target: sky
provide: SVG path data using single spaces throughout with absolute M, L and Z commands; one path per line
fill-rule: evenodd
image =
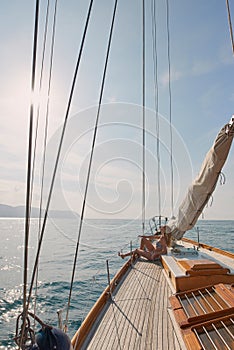
M 146 115 L 146 216 L 175 214 L 188 186 L 199 171 L 200 167 L 220 128 L 229 121 L 234 111 L 234 63 L 227 17 L 226 1 L 214 0 L 210 2 L 202 0 L 169 0 L 169 39 L 170 67 L 168 63 L 168 42 L 166 0 L 156 0 L 157 68 L 160 155 L 157 151 L 157 133 L 155 113 L 155 87 L 154 74 L 155 68 L 152 41 L 152 6 L 150 0 L 146 4 L 145 99 Z M 103 95 L 87 200 L 86 216 L 97 218 L 126 218 L 141 219 L 142 211 L 142 27 L 141 1 L 121 0 L 118 3 Z M 31 0 L 5 0 L 1 2 L 0 21 L 1 42 L 0 75 L 0 149 L 1 153 L 0 188 L 0 203 L 14 206 L 25 205 L 27 149 L 29 117 L 32 56 L 35 2 Z M 73 97 L 51 205 L 53 209 L 71 210 L 81 212 L 93 135 L 114 1 L 106 0 L 95 0 L 93 7 Z M 88 8 L 88 1 L 58 0 L 52 75 L 49 104 L 49 115 L 43 201 L 45 205 L 73 76 Z M 39 94 L 40 71 L 42 56 L 43 30 L 45 22 L 46 1 L 43 1 L 40 10 L 36 82 L 34 98 L 37 104 L 40 96 L 40 116 L 35 168 L 33 206 L 39 207 L 40 199 L 44 132 L 47 98 L 54 1 L 50 1 L 47 41 L 41 93 Z M 212 206 L 210 202 L 202 215 L 206 219 L 234 219 L 234 151 L 232 147 L 223 171 L 227 182 L 223 185 L 218 184 L 213 197 Z M 173 167 L 174 183 L 171 187 L 170 148 L 170 118 L 173 138 Z M 234 5 L 230 2 L 232 18 L 234 22 Z M 172 192 L 174 196 L 173 209 L 171 202 Z M 157 163 L 160 159 L 159 178 Z M 37 122 L 34 114 L 34 127 Z

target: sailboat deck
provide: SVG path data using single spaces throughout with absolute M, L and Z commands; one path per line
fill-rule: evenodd
M 172 293 L 164 274 L 161 262 L 154 263 L 143 260 L 137 260 L 129 269 L 125 276 L 119 285 L 95 322 L 88 337 L 82 347 L 82 349 L 156 349 L 160 350 L 171 349 L 183 349 L 181 339 L 178 341 L 176 333 L 168 311 L 170 310 L 169 297 Z

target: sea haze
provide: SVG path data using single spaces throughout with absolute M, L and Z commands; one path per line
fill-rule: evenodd
M 24 218 L 25 216 L 25 206 L 17 206 L 13 207 L 8 205 L 0 204 L 0 218 Z M 49 216 L 55 218 L 73 218 L 78 217 L 78 214 L 69 210 L 50 210 L 49 212 Z M 37 218 L 44 215 L 44 211 L 43 209 L 40 215 L 40 210 L 41 209 L 32 207 L 31 210 L 31 217 L 33 218 Z
M 84 224 L 82 232 L 72 296 L 72 300 L 69 315 L 69 333 L 71 337 L 80 325 L 85 316 L 107 284 L 107 276 L 106 259 L 109 263 L 111 278 L 124 263 L 117 255 L 119 250 L 127 251 L 132 240 L 133 249 L 139 242 L 138 235 L 141 234 L 141 222 L 132 220 L 87 220 Z M 78 229 L 78 223 L 76 219 L 60 219 L 50 218 L 47 224 L 42 246 L 39 269 L 37 301 L 37 315 L 45 322 L 57 327 L 57 309 L 66 309 L 69 292 L 71 276 Z M 13 339 L 15 330 L 16 318 L 22 310 L 22 296 L 24 237 L 24 219 L 1 218 L 0 223 L 0 234 L 1 238 L 0 255 L 0 349 L 16 349 Z M 220 248 L 234 252 L 234 221 L 209 221 L 203 220 L 198 222 L 200 241 Z M 31 232 L 29 246 L 29 270 L 32 271 L 37 247 L 38 219 L 31 219 Z M 185 235 L 189 238 L 197 238 L 197 230 L 193 229 Z M 31 280 L 31 271 L 27 280 Z M 62 318 L 66 316 L 64 310 Z

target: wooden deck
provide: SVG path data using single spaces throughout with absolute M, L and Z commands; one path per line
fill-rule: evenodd
M 170 309 L 169 301 L 169 297 L 172 293 L 169 286 L 162 268 L 161 262 L 154 263 L 143 260 L 137 260 L 129 269 L 122 281 L 113 293 L 112 299 L 109 300 L 96 321 L 93 326 L 89 336 L 86 340 L 81 349 L 140 349 L 145 350 L 149 349 L 166 350 L 175 350 L 185 348 L 181 344 L 181 339 L 178 341 L 169 313 Z
M 218 276 L 218 284 L 225 283 L 221 281 L 226 274 L 232 283 L 234 271 L 234 254 L 227 252 L 223 252 L 213 247 L 201 245 L 198 253 L 193 248 L 197 243 L 187 239 L 184 243 L 185 252 L 181 252 L 181 257 L 177 254 L 175 260 L 169 251 L 162 259 L 163 263 L 170 267 L 163 269 L 161 262 L 150 262 L 139 258 L 135 262 L 127 261 L 110 283 L 114 291 L 111 299 L 109 285 L 103 292 L 98 301 L 94 306 L 73 338 L 72 343 L 75 350 L 98 349 L 102 350 L 109 349 L 143 350 L 152 349 L 158 350 L 201 349 L 201 345 L 191 327 L 193 318 L 186 321 L 188 324 L 186 329 L 180 327 L 185 325 L 181 316 L 181 307 L 171 305 L 169 298 L 176 291 L 172 276 L 191 279 L 197 276 L 198 267 L 194 270 L 196 274 L 190 275 L 191 271 L 188 275 L 181 269 L 180 264 L 189 266 L 189 271 L 194 268 L 197 259 L 198 265 L 207 264 L 207 259 L 211 262 L 202 270 L 198 280 L 205 276 L 204 289 L 210 282 L 210 275 Z M 229 268 L 228 273 L 213 273 L 214 263 L 221 263 L 223 269 Z M 195 322 L 202 322 L 207 319 L 203 315 L 198 314 Z M 232 321 L 224 319 L 226 329 Z M 175 264 L 177 258 L 182 259 L 179 264 Z M 192 253 L 186 250 L 188 248 L 192 248 Z M 188 346 L 185 346 L 182 334 Z M 215 319 L 219 316 L 211 314 Z M 227 313 L 230 317 L 231 308 Z M 197 328 L 201 323 L 196 323 Z M 231 297 L 231 305 L 234 299 Z M 206 269 L 210 270 L 208 275 Z M 211 330 L 208 325 L 208 332 Z M 189 263 L 186 259 L 191 259 Z M 215 285 L 215 289 L 220 288 Z

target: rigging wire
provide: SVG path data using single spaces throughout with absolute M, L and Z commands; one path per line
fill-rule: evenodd
M 45 25 L 44 30 L 43 47 L 42 54 L 41 67 L 40 71 L 39 90 L 39 94 L 41 93 L 42 89 L 42 85 L 44 69 L 45 54 L 47 37 L 48 29 L 49 6 L 50 1 L 51 0 L 47 0 L 46 15 Z M 31 202 L 32 204 L 33 189 L 34 181 L 35 165 L 37 146 L 38 129 L 39 125 L 40 107 L 40 103 L 38 103 L 37 108 L 37 117 L 35 131 L 35 138 L 34 149 L 33 162 L 32 177 L 31 181 L 32 183 L 31 198 Z
M 233 54 L 234 56 L 234 42 L 233 31 L 232 26 L 231 15 L 230 11 L 229 0 L 226 0 L 226 4 L 228 15 L 229 31 L 230 29 L 231 42 Z
M 50 100 L 51 84 L 52 75 L 53 61 L 54 52 L 55 34 L 56 24 L 57 8 L 57 4 L 58 0 L 55 0 L 54 7 L 53 19 L 52 38 L 50 57 L 49 76 L 48 82 L 47 97 L 46 109 L 45 124 L 44 136 L 43 153 L 42 167 L 41 186 L 40 200 L 39 213 L 39 233 L 41 229 L 42 209 L 42 205 L 44 186 L 45 165 L 46 158 L 47 140 L 48 133 L 49 113 Z
M 49 0 L 47 2 L 46 12 L 46 16 L 44 32 L 43 47 L 42 56 L 41 67 L 40 76 L 39 89 L 39 93 L 41 92 L 42 88 L 42 84 L 44 68 L 45 53 L 46 43 L 48 28 L 49 5 Z M 34 150 L 33 161 L 32 180 L 31 203 L 32 203 L 33 189 L 34 182 L 35 166 L 36 155 L 37 145 L 38 132 L 39 122 L 40 108 L 40 104 L 38 104 L 37 109 L 37 116 L 35 132 L 35 139 Z M 35 293 L 34 310 L 34 315 L 36 315 L 37 292 L 38 270 L 38 268 L 37 270 L 36 283 Z M 35 317 L 34 319 L 34 327 L 35 325 Z M 39 215 L 39 221 L 40 219 L 40 213 Z M 39 238 L 39 233 L 38 235 L 38 240 Z
M 35 170 L 35 166 L 36 154 L 37 146 L 38 130 L 39 122 L 40 108 L 40 104 L 38 104 L 37 109 L 37 117 L 36 121 L 35 134 L 34 147 L 32 164 L 31 179 L 30 197 L 29 214 L 29 218 L 31 215 L 31 211 L 33 192 L 34 180 Z M 48 26 L 49 6 L 50 0 L 47 1 L 46 14 L 45 26 L 44 30 L 43 47 L 41 65 L 40 73 L 39 92 L 41 92 L 42 88 L 42 84 L 44 69 L 45 54 L 46 44 L 48 30 Z M 34 308 L 34 319 L 35 321 L 36 305 L 36 299 L 35 297 Z M 34 77 L 34 88 L 32 92 L 33 93 L 35 93 L 35 75 Z M 36 286 L 35 295 L 36 296 L 37 294 L 37 288 Z M 33 99 L 32 103 L 34 104 L 35 102 Z M 39 221 L 40 219 L 41 213 L 39 216 Z M 25 327 L 25 325 L 23 325 L 23 330 Z M 37 276 L 36 280 L 39 277 Z M 35 66 L 36 68 L 36 63 Z M 37 287 L 37 282 L 36 285 Z
M 27 308 L 26 304 L 27 300 L 27 281 L 28 259 L 28 244 L 29 240 L 30 220 L 30 216 L 31 208 L 30 210 L 31 200 L 31 182 L 32 160 L 32 140 L 33 130 L 34 108 L 33 101 L 31 101 L 30 110 L 29 130 L 28 149 L 28 157 L 27 180 L 26 202 L 25 223 L 25 235 L 24 258 L 24 265 L 23 288 L 23 328 L 25 328 L 26 322 L 27 312 Z M 31 84 L 31 92 L 33 96 L 35 86 L 35 79 L 37 56 L 37 45 L 38 37 L 39 15 L 40 0 L 36 0 L 35 14 L 34 27 L 33 54 L 32 59 Z M 22 345 L 23 337 L 23 332 L 22 332 L 19 345 L 20 346 Z
M 34 266 L 31 278 L 31 282 L 27 302 L 27 309 L 28 309 L 30 301 L 36 273 L 37 268 L 39 259 L 40 252 L 44 235 L 49 209 L 51 199 L 55 181 L 57 170 L 61 152 L 62 147 L 65 133 L 69 114 L 70 112 L 71 104 L 74 92 L 77 77 L 79 69 L 82 54 L 88 27 L 93 1 L 91 0 L 90 3 L 87 16 L 84 30 L 83 34 L 80 48 L 74 73 L 69 97 L 63 126 L 60 141 L 57 152 L 54 170 L 52 176 L 50 188 L 45 211 L 42 226 L 39 240 L 35 259 Z
M 145 176 L 145 128 L 145 0 L 143 0 L 142 5 L 142 104 L 143 108 L 142 115 L 142 146 L 143 150 L 142 151 L 142 168 L 143 166 L 142 173 L 142 232 L 144 235 L 145 229 L 145 189 L 146 185 Z
M 153 47 L 154 77 L 154 100 L 156 116 L 156 141 L 157 163 L 157 180 L 158 202 L 158 214 L 160 218 L 161 216 L 161 180 L 160 171 L 161 167 L 160 150 L 160 133 L 159 112 L 159 101 L 158 80 L 158 63 L 157 42 L 157 31 L 156 10 L 156 4 L 155 0 L 152 0 L 151 4 L 152 24 L 152 41 Z
M 50 55 L 49 77 L 47 95 L 46 114 L 45 119 L 44 138 L 43 153 L 42 168 L 41 183 L 39 214 L 38 240 L 40 239 L 40 235 L 42 216 L 42 205 L 44 186 L 45 164 L 46 155 L 47 141 L 48 130 L 49 108 L 51 84 L 52 73 L 53 61 L 54 46 L 55 38 L 56 18 L 57 10 L 57 0 L 55 0 L 54 7 L 53 19 L 52 32 L 52 39 Z M 40 84 L 39 91 L 42 91 L 43 72 L 46 44 L 47 40 L 48 26 L 48 20 L 49 14 L 50 0 L 47 1 L 46 17 L 44 33 L 42 61 L 40 79 Z M 37 126 L 38 128 L 38 123 L 40 112 L 40 105 L 39 103 L 37 113 Z M 36 280 L 35 285 L 36 283 L 35 297 L 37 293 L 38 269 L 37 268 L 36 276 Z M 34 310 L 34 315 L 36 310 L 36 299 L 35 301 Z
M 174 217 L 174 179 L 173 158 L 173 143 L 172 122 L 172 103 L 171 82 L 171 68 L 170 47 L 170 36 L 169 9 L 169 2 L 170 1 L 166 0 L 166 16 L 167 36 L 167 49 L 168 69 L 168 81 L 169 101 L 169 113 L 170 133 L 170 161 L 171 181 L 171 216 Z
M 51 46 L 50 59 L 49 72 L 48 87 L 47 92 L 46 113 L 45 119 L 44 138 L 43 150 L 42 169 L 41 184 L 40 188 L 41 188 L 40 196 L 39 217 L 39 233 L 41 229 L 42 208 L 42 204 L 44 187 L 45 163 L 46 158 L 47 140 L 48 133 L 49 111 L 50 102 L 51 82 L 52 76 L 53 60 L 54 52 L 55 34 L 56 24 L 57 8 L 57 4 L 58 0 L 55 0 L 54 7 L 53 19 L 52 32 L 52 39 Z M 48 0 L 48 4 L 49 2 L 51 0 Z
M 68 299 L 67 314 L 66 312 L 65 331 L 67 327 L 69 311 L 73 286 L 75 274 L 76 264 L 77 260 L 81 234 L 83 223 L 85 209 L 90 177 L 95 146 L 98 126 L 100 114 L 103 95 L 105 83 L 107 69 L 109 58 L 112 39 L 115 20 L 118 1 L 119 0 L 115 0 L 110 30 L 107 49 L 105 62 L 100 92 L 98 107 L 96 118 L 95 126 L 93 136 L 91 151 L 88 168 L 85 188 L 80 219 L 80 223 L 78 233 L 77 242 L 72 273 L 70 290 Z

